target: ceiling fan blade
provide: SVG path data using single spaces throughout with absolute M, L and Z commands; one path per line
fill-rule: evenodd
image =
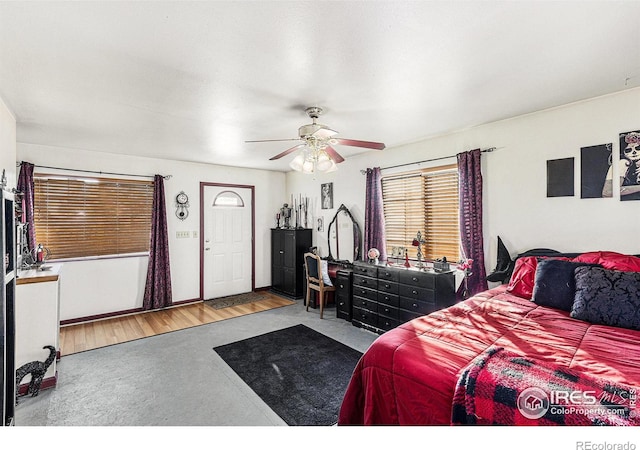
M 288 149 L 277 155 L 270 158 L 270 160 L 276 160 L 291 153 L 300 148 L 305 146 L 307 144 L 303 143 L 302 143 Z
M 256 140 L 248 140 L 243 142 L 248 143 L 254 143 L 269 142 L 273 142 L 292 141 L 297 141 L 301 139 L 297 138 L 290 138 L 288 139 L 276 139 Z
M 386 147 L 384 143 L 373 142 L 367 141 L 363 141 L 350 139 L 338 138 L 333 139 L 339 144 L 349 146 L 368 148 L 378 150 L 382 150 Z
M 336 164 L 340 163 L 344 161 L 344 158 L 339 154 L 330 146 L 327 146 L 324 150 L 329 156 Z

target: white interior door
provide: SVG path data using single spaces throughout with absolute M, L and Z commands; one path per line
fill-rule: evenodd
M 250 188 L 244 188 L 213 186 L 204 186 L 204 217 L 203 282 L 204 300 L 248 292 L 252 291 L 252 197 Z

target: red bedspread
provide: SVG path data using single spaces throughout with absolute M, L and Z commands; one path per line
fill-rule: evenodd
M 539 306 L 532 302 L 507 293 L 504 285 L 484 292 L 454 306 L 408 322 L 380 336 L 365 353 L 355 369 L 343 401 L 339 416 L 338 425 L 375 424 L 427 425 L 451 424 L 453 396 L 458 380 L 471 361 L 491 347 L 502 347 L 507 351 L 591 376 L 605 378 L 611 382 L 640 388 L 640 331 L 596 325 L 570 318 L 567 312 Z

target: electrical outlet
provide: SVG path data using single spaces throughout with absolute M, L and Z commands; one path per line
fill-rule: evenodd
M 177 231 L 176 234 L 176 238 L 189 238 L 190 236 L 190 232 L 188 231 Z

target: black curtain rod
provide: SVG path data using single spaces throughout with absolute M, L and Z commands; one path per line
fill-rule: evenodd
M 406 166 L 419 164 L 429 162 L 437 161 L 439 160 L 452 158 L 458 155 L 449 155 L 451 156 L 446 156 L 435 158 L 419 161 L 408 163 L 391 166 L 380 168 L 380 170 L 384 170 L 401 167 Z M 480 151 L 481 153 L 492 152 L 498 148 L 494 147 L 491 147 Z M 361 174 L 366 174 L 366 170 L 361 170 Z
M 96 174 L 105 175 L 128 176 L 135 177 L 154 178 L 155 175 L 148 175 L 128 174 L 108 172 L 96 171 L 78 169 L 74 169 L 55 167 L 47 166 L 35 165 L 36 167 L 41 168 L 45 168 L 49 169 L 70 171 Z M 168 179 L 172 177 L 172 175 L 163 175 L 163 179 Z M 16 165 L 19 166 L 23 163 L 21 162 Z

